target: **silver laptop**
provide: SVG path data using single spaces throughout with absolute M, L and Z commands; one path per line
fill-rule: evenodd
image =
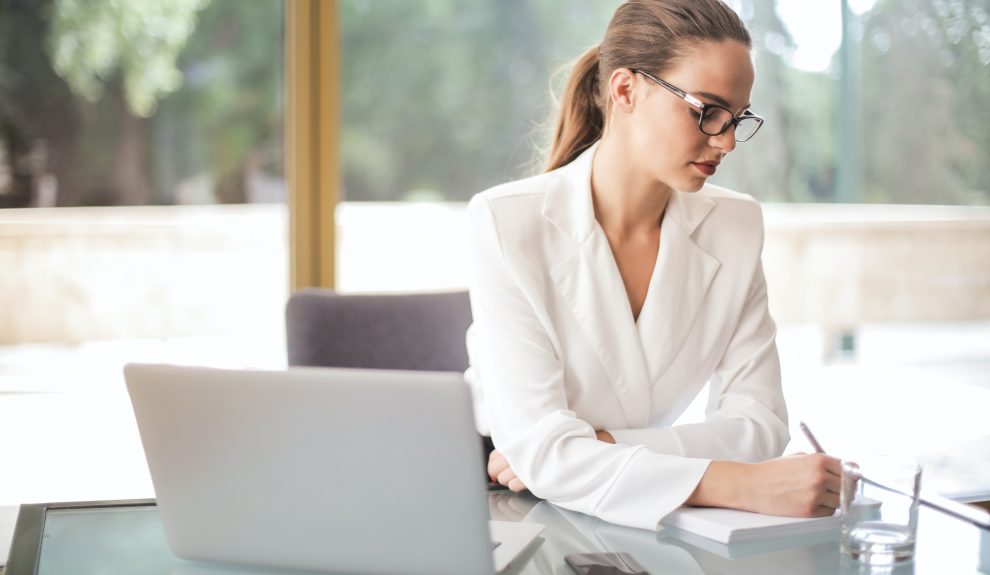
M 481 444 L 474 428 L 469 389 L 459 374 L 347 369 L 291 369 L 287 371 L 255 371 L 131 364 L 124 371 L 169 546 L 181 558 L 311 570 L 392 574 L 490 574 L 504 571 L 521 552 L 537 542 L 540 524 L 489 522 Z

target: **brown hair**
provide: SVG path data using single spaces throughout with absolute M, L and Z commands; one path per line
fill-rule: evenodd
M 546 170 L 552 170 L 569 163 L 602 136 L 608 111 L 607 84 L 613 71 L 620 68 L 639 68 L 659 76 L 679 62 L 690 42 L 736 40 L 751 48 L 751 38 L 739 16 L 721 0 L 626 0 L 614 13 L 601 44 L 586 51 L 574 65 L 564 89 Z

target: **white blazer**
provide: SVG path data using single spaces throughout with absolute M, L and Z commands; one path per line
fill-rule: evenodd
M 474 322 L 467 335 L 470 364 L 466 377 L 475 394 L 480 431 L 490 433 L 495 444 L 532 493 L 562 506 L 623 525 L 655 529 L 659 520 L 690 497 L 712 458 L 756 462 L 780 455 L 789 438 L 773 322 L 768 313 L 766 287 L 761 262 L 763 227 L 760 205 L 751 197 L 708 184 L 696 193 L 673 192 L 663 217 L 658 258 L 638 321 L 634 321 L 627 294 L 605 234 L 595 219 L 590 188 L 592 159 L 597 144 L 568 165 L 551 172 L 493 188 L 476 195 L 467 206 L 471 252 L 470 292 Z M 671 426 L 708 381 L 709 399 L 704 423 Z M 607 429 L 618 442 L 614 445 L 596 440 L 595 430 Z

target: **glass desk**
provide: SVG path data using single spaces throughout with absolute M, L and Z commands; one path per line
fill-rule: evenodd
M 564 555 L 580 552 L 626 551 L 632 554 L 652 575 L 673 574 L 863 574 L 872 572 L 840 556 L 836 532 L 803 538 L 728 546 L 686 534 L 669 531 L 654 532 L 617 526 L 582 514 L 565 510 L 526 494 L 497 492 L 488 494 L 492 519 L 544 523 L 543 540 L 522 556 L 509 573 L 528 575 L 569 575 L 572 571 L 564 564 Z M 184 561 L 170 554 L 153 500 L 98 504 L 34 505 L 21 507 L 26 520 L 20 522 L 5 575 L 282 575 L 286 572 Z M 978 574 L 980 529 L 922 507 L 916 560 L 891 570 L 875 570 L 871 573 L 900 574 Z

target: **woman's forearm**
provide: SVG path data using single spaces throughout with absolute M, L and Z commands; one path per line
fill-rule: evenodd
M 803 517 L 831 515 L 839 504 L 841 462 L 836 458 L 821 454 L 798 454 L 755 463 L 745 463 L 716 460 L 712 461 L 692 494 L 684 503 L 690 505 L 732 508 L 772 515 Z
M 745 480 L 748 465 L 743 463 L 716 460 L 711 462 L 701 480 L 693 493 L 684 503 L 688 505 L 712 507 L 740 508 L 743 497 L 739 496 L 743 490 L 741 487 Z
M 742 508 L 741 504 L 745 498 L 739 494 L 743 491 L 740 486 L 745 480 L 749 465 L 733 461 L 712 461 L 692 495 L 685 501 L 686 505 L 717 507 Z M 614 444 L 616 439 L 607 431 L 600 430 L 596 432 L 597 440 Z

